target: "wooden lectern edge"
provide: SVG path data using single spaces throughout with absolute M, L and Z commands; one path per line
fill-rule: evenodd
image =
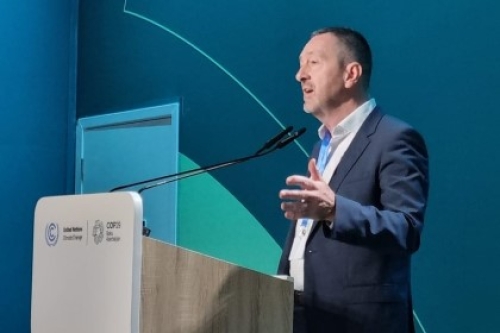
M 208 259 L 218 261 L 216 262 L 221 262 L 225 263 L 229 265 L 235 266 L 241 269 L 247 270 L 261 275 L 274 278 L 280 280 L 291 282 L 293 283 L 293 279 L 291 276 L 278 274 L 267 274 L 260 271 L 249 268 L 230 261 L 209 255 L 198 251 L 177 245 L 173 244 L 160 240 L 147 236 L 143 236 L 143 242 L 147 240 L 152 240 L 158 243 L 162 244 L 166 246 L 171 246 L 184 251 L 197 255 L 202 256 Z
M 143 257 L 141 299 L 141 333 L 172 332 L 200 333 L 205 332 L 261 332 L 288 333 L 292 331 L 293 307 L 293 283 L 287 278 L 269 275 L 233 264 L 201 253 L 147 237 L 143 237 Z

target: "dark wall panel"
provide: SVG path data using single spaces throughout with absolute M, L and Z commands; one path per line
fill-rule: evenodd
M 71 51 L 71 33 L 75 37 L 74 1 L 41 1 L 31 0 L 19 2 L 0 1 L 0 34 L 2 38 L 0 44 L 0 151 L 1 161 L 0 222 L 3 236 L 0 245 L 0 332 L 30 332 L 31 267 L 32 253 L 32 235 L 33 215 L 36 202 L 42 196 L 65 193 L 67 184 L 68 142 L 68 121 L 75 118 L 74 108 L 70 110 L 71 62 L 71 55 L 75 55 L 75 50 Z

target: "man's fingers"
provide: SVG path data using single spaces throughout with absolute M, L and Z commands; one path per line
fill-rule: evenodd
M 310 174 L 310 178 L 313 180 L 320 180 L 322 179 L 316 164 L 316 160 L 313 158 L 312 160 L 311 158 L 308 164 L 308 170 Z
M 293 176 L 288 176 L 286 180 L 286 184 L 290 186 L 298 186 L 302 188 L 303 189 L 309 190 L 314 189 L 314 185 L 313 180 L 309 178 L 304 176 L 295 175 Z
M 305 198 L 304 194 L 302 190 L 292 190 L 287 189 L 279 191 L 279 195 L 280 199 L 291 200 L 299 201 L 305 199 Z
M 293 220 L 306 217 L 309 215 L 309 204 L 307 201 L 303 202 L 304 201 L 298 201 L 300 202 L 294 201 L 296 202 L 285 202 L 281 203 L 281 208 L 284 213 L 285 217 L 288 219 L 293 219 Z
M 328 185 L 323 181 L 317 168 L 315 159 L 311 159 L 308 166 L 310 177 L 295 175 L 289 177 L 285 180 L 288 186 L 295 186 L 300 188 L 282 189 L 279 193 L 280 200 L 286 200 L 280 205 L 287 219 L 295 220 L 301 218 L 314 218 L 325 214 L 320 213 L 325 209 L 320 203 L 330 201 L 324 197 L 325 187 L 329 189 Z

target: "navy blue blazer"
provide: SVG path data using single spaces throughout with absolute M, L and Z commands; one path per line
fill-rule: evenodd
M 403 122 L 382 113 L 377 107 L 365 121 L 342 158 L 329 184 L 336 194 L 336 212 L 333 229 L 316 220 L 306 245 L 304 271 L 304 296 L 309 319 L 313 318 L 317 325 L 315 332 L 413 332 L 413 322 L 410 285 L 410 255 L 419 248 L 428 194 L 428 155 L 424 140 L 418 132 Z M 292 223 L 283 251 L 278 270 L 278 274 L 289 274 L 289 255 L 294 237 L 295 223 Z M 312 156 L 319 154 L 317 144 Z

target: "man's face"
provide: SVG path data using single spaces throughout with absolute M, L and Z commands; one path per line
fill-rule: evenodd
M 315 36 L 311 38 L 302 51 L 299 58 L 300 62 L 300 67 L 296 75 L 296 79 L 301 83 L 303 94 L 305 112 L 316 114 L 324 114 L 330 109 L 334 108 L 342 101 L 342 97 L 344 90 L 344 78 L 343 80 L 344 69 L 340 65 L 339 56 L 340 52 L 337 37 L 330 33 L 323 33 Z

